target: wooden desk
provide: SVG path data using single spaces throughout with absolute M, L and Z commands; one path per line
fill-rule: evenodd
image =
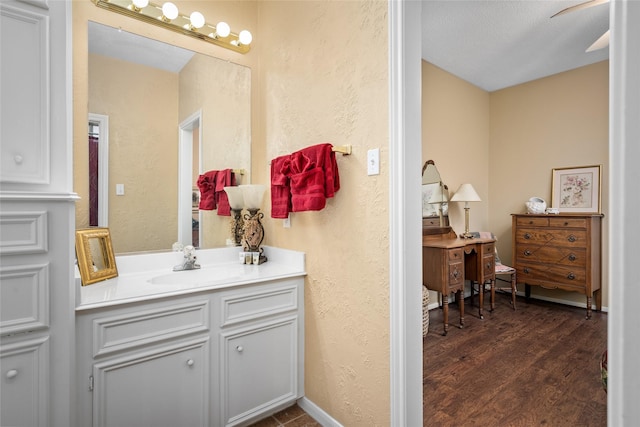
M 447 234 L 441 237 L 423 236 L 423 285 L 430 290 L 440 292 L 443 297 L 443 311 L 444 335 L 448 334 L 448 298 L 450 293 L 456 293 L 460 311 L 460 329 L 464 324 L 464 286 L 465 280 L 477 281 L 480 285 L 479 300 L 479 318 L 483 318 L 484 293 L 482 287 L 487 281 L 491 281 L 491 311 L 495 305 L 495 239 L 489 238 L 475 238 L 471 239 L 451 238 Z

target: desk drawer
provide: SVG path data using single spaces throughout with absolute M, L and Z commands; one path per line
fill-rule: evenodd
M 455 248 L 457 249 L 452 249 L 448 250 L 448 257 L 450 261 L 461 261 L 464 259 L 463 250 L 462 248 Z
M 462 261 L 460 262 L 450 262 L 448 267 L 449 281 L 449 286 L 450 288 L 454 286 L 464 284 L 464 265 Z

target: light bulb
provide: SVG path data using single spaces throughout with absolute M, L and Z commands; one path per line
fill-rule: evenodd
M 177 18 L 178 14 L 178 9 L 176 5 L 170 2 L 167 2 L 163 4 L 162 9 L 163 15 L 166 19 L 171 20 Z
M 239 34 L 239 40 L 240 44 L 247 45 L 249 45 L 252 41 L 252 37 L 251 33 L 247 30 L 242 30 Z
M 144 7 L 148 6 L 149 0 L 133 0 L 132 2 L 135 7 L 135 8 L 139 9 L 146 8 Z
M 216 26 L 216 33 L 215 31 L 216 36 L 221 37 L 228 37 L 230 33 L 230 29 L 229 25 L 225 22 L 219 22 Z
M 202 13 L 201 13 L 197 11 L 193 11 L 195 12 L 191 13 L 190 18 L 191 26 L 195 28 L 199 28 L 203 27 L 205 23 L 205 19 Z

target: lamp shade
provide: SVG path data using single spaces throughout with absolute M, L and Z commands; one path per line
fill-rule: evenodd
M 243 192 L 241 188 L 236 186 L 232 186 L 230 187 L 224 187 L 224 191 L 225 191 L 228 197 L 229 203 L 231 209 L 241 209 L 244 207 L 244 203 Z
M 471 184 L 467 183 L 459 185 L 460 186 L 451 199 L 452 202 L 477 202 L 481 201 L 481 199 Z
M 265 185 L 241 185 L 239 186 L 242 190 L 245 207 L 248 209 L 259 209 L 261 206 L 266 187 Z

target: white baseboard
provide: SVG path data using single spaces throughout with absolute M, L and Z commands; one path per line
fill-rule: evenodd
M 301 408 L 312 417 L 319 423 L 324 427 L 343 427 L 340 423 L 318 406 L 307 398 L 303 396 L 302 398 L 298 399 L 297 404 Z

